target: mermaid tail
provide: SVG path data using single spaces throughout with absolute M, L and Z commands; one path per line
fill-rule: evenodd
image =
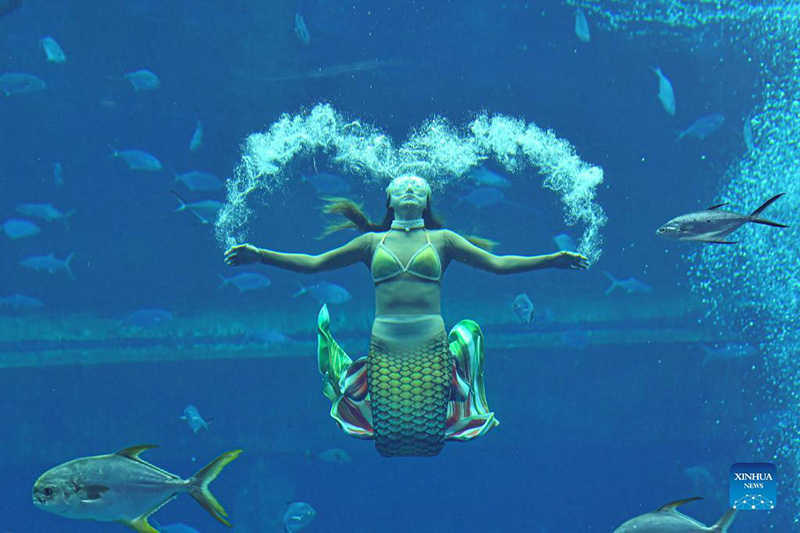
M 347 434 L 357 438 L 376 440 L 376 447 L 383 456 L 429 456 L 438 454 L 446 440 L 466 441 L 484 434 L 498 423 L 487 404 L 483 381 L 483 336 L 476 322 L 465 320 L 456 325 L 446 338 L 443 329 L 409 342 L 394 342 L 393 335 L 376 335 L 373 330 L 369 356 L 352 361 L 331 336 L 328 309 L 323 306 L 318 317 L 318 365 L 323 378 L 323 392 L 333 403 L 330 414 Z

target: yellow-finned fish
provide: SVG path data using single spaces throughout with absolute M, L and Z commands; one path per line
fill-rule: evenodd
M 181 493 L 187 492 L 217 520 L 230 527 L 226 512 L 208 489 L 208 485 L 217 477 L 224 467 L 240 455 L 241 450 L 235 450 L 221 455 L 188 479 L 182 479 L 139 458 L 141 452 L 157 447 L 153 445 L 138 445 L 123 449 L 113 454 L 75 459 L 50 469 L 37 480 L 33 489 L 33 504 L 41 509 L 68 518 L 122 523 L 141 533 L 159 533 L 148 522 L 147 518 Z

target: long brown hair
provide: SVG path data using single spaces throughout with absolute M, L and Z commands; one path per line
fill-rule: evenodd
M 394 219 L 394 211 L 390 204 L 390 198 L 386 199 L 386 213 L 380 223 L 373 223 L 363 210 L 363 204 L 357 203 L 350 199 L 342 197 L 329 197 L 322 199 L 326 202 L 322 209 L 325 214 L 336 214 L 344 216 L 349 221 L 337 224 L 329 223 L 319 238 L 323 238 L 338 231 L 346 229 L 357 229 L 363 233 L 388 231 Z M 426 206 L 422 214 L 426 229 L 440 229 L 444 227 L 443 220 L 432 212 L 430 197 L 428 197 Z M 498 243 L 494 241 L 472 235 L 464 236 L 470 243 L 490 252 Z

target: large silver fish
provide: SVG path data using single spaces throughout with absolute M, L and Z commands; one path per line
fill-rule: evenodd
M 727 236 L 743 225 L 749 222 L 784 228 L 789 226 L 758 217 L 760 213 L 786 193 L 781 193 L 769 199 L 748 215 L 727 211 L 720 209 L 725 203 L 715 205 L 705 210 L 682 215 L 671 220 L 656 230 L 656 235 L 667 238 L 679 240 L 720 244 L 735 244 L 739 241 L 726 241 Z
M 242 450 L 236 450 L 223 454 L 188 479 L 182 479 L 139 458 L 140 453 L 157 446 L 149 445 L 138 445 L 121 450 L 114 454 L 76 459 L 50 469 L 37 480 L 33 489 L 33 504 L 43 510 L 69 518 L 122 523 L 141 533 L 159 533 L 148 522 L 147 518 L 181 493 L 187 492 L 216 519 L 228 527 L 227 513 L 208 489 L 208 485 L 216 478 L 224 467 L 239 456 Z
M 613 533 L 699 533 L 703 532 L 712 533 L 726 533 L 738 512 L 734 509 L 730 509 L 712 526 L 708 527 L 696 520 L 675 510 L 679 506 L 702 498 L 696 497 L 677 501 L 666 504 L 655 511 L 632 518 L 615 529 Z

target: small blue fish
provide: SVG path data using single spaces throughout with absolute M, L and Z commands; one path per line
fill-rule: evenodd
M 219 290 L 229 285 L 235 286 L 239 291 L 241 293 L 258 290 L 267 289 L 271 284 L 271 280 L 265 276 L 259 274 L 246 272 L 235 275 L 229 278 L 219 275 L 218 276 L 222 281 L 219 287 Z
M 141 309 L 132 313 L 125 318 L 121 320 L 117 327 L 133 327 L 143 329 L 150 329 L 164 324 L 170 321 L 173 317 L 171 313 L 163 309 L 154 308 L 150 309 Z
M 40 78 L 31 74 L 21 73 L 5 73 L 0 76 L 0 91 L 4 96 L 9 97 L 13 95 L 27 94 L 40 91 L 46 89 L 46 83 Z
M 64 63 L 67 59 L 63 50 L 56 40 L 50 36 L 46 36 L 40 39 L 40 45 L 43 49 L 46 55 L 48 62 L 59 63 Z
M 714 359 L 729 360 L 737 360 L 751 358 L 759 353 L 758 347 L 745 343 L 729 343 L 718 345 L 713 348 L 701 343 L 699 345 L 706 355 L 701 365 L 705 365 Z
M 274 328 L 267 330 L 259 330 L 249 333 L 247 338 L 266 344 L 284 344 L 294 342 L 294 339 Z
M 659 77 L 659 86 L 658 97 L 662 104 L 665 110 L 669 115 L 674 116 L 676 112 L 676 108 L 675 97 L 672 85 L 668 78 L 664 75 L 659 67 L 655 67 L 651 70 Z
M 34 297 L 30 297 L 17 293 L 10 296 L 0 297 L 0 307 L 9 307 L 16 310 L 31 309 L 36 309 L 44 306 L 44 302 Z
M 202 146 L 203 142 L 204 132 L 203 123 L 198 118 L 196 125 L 196 127 L 190 141 L 189 147 L 192 152 L 196 152 Z
M 309 45 L 311 38 L 310 33 L 302 15 L 298 11 L 295 16 L 295 22 L 294 26 L 295 32 L 299 40 L 305 45 Z
M 182 174 L 173 173 L 175 174 L 176 181 L 182 182 L 187 188 L 193 191 L 209 191 L 218 190 L 223 187 L 222 181 L 217 177 L 211 173 L 193 170 Z
M 16 211 L 23 215 L 40 219 L 49 222 L 62 221 L 69 232 L 69 227 L 68 222 L 69 218 L 75 214 L 75 209 L 63 212 L 51 204 L 47 203 L 45 204 L 20 204 L 15 207 Z
M 498 189 L 491 187 L 479 187 L 472 190 L 466 195 L 458 199 L 459 204 L 464 201 L 479 209 L 487 208 L 505 201 L 503 192 Z
M 208 224 L 214 222 L 223 206 L 221 202 L 209 199 L 195 202 L 187 202 L 179 195 L 174 191 L 170 191 L 173 196 L 177 199 L 180 205 L 174 210 L 177 212 L 189 211 L 199 219 L 202 224 Z
M 561 337 L 562 344 L 582 351 L 584 349 L 590 344 L 590 337 L 588 333 L 579 329 L 575 329 L 562 332 Z
M 186 421 L 188 425 L 193 431 L 196 436 L 201 428 L 202 429 L 208 431 L 208 424 L 201 416 L 197 407 L 190 403 L 183 411 L 183 413 L 179 418 Z
M 629 294 L 636 293 L 652 293 L 653 289 L 645 283 L 635 278 L 631 278 L 624 280 L 620 280 L 616 278 L 608 272 L 604 272 L 611 282 L 611 285 L 605 290 L 604 294 L 607 295 L 611 294 L 616 288 L 620 288 L 625 292 Z
M 15 240 L 18 239 L 30 237 L 38 234 L 41 230 L 37 225 L 29 221 L 20 219 L 10 219 L 0 226 L 0 230 L 4 232 L 8 237 Z
M 512 309 L 516 315 L 526 323 L 530 324 L 533 319 L 534 313 L 534 307 L 533 303 L 527 294 L 528 293 L 521 293 L 514 298 L 512 305 Z
M 54 181 L 57 187 L 61 187 L 64 185 L 62 171 L 62 166 L 60 162 L 55 162 L 57 163 L 53 163 L 53 167 Z
M 577 246 L 573 239 L 569 235 L 565 234 L 560 234 L 553 237 L 553 240 L 557 247 L 559 251 L 564 251 L 577 252 Z
M 321 303 L 326 304 L 341 304 L 351 300 L 352 298 L 351 294 L 344 288 L 331 282 L 324 281 L 305 287 L 297 281 L 301 288 L 293 296 L 293 298 L 307 294 L 311 295 Z
M 505 177 L 491 170 L 482 164 L 480 167 L 472 169 L 466 174 L 468 176 L 476 187 L 499 187 L 506 188 L 511 186 L 511 181 Z
M 44 256 L 32 256 L 24 258 L 20 262 L 22 265 L 35 271 L 44 271 L 53 274 L 59 271 L 65 271 L 69 277 L 75 280 L 75 277 L 70 266 L 76 252 L 72 252 L 64 260 L 56 259 L 53 253 Z
M 283 522 L 286 533 L 294 533 L 306 528 L 313 521 L 317 514 L 316 510 L 309 504 L 304 502 L 296 502 L 289 505 L 283 517 Z
M 679 142 L 685 137 L 692 137 L 702 141 L 709 135 L 719 129 L 725 121 L 725 117 L 720 114 L 714 114 L 702 117 L 696 121 L 686 129 L 680 132 L 675 142 Z
M 112 148 L 113 152 L 112 157 L 118 157 L 126 163 L 131 170 L 136 170 L 152 172 L 160 171 L 163 167 L 162 163 L 156 157 L 149 153 L 138 149 L 122 150 L 117 150 Z
M 587 43 L 591 41 L 590 31 L 587 19 L 583 11 L 579 8 L 577 8 L 575 16 L 575 33 L 581 42 Z
M 333 174 L 322 172 L 307 178 L 307 181 L 315 188 L 317 195 L 339 195 L 347 193 L 350 189 L 350 185 L 340 177 Z
M 160 81 L 157 75 L 146 69 L 143 69 L 124 74 L 124 79 L 130 82 L 136 92 L 141 91 L 149 91 L 158 89 L 160 86 Z

